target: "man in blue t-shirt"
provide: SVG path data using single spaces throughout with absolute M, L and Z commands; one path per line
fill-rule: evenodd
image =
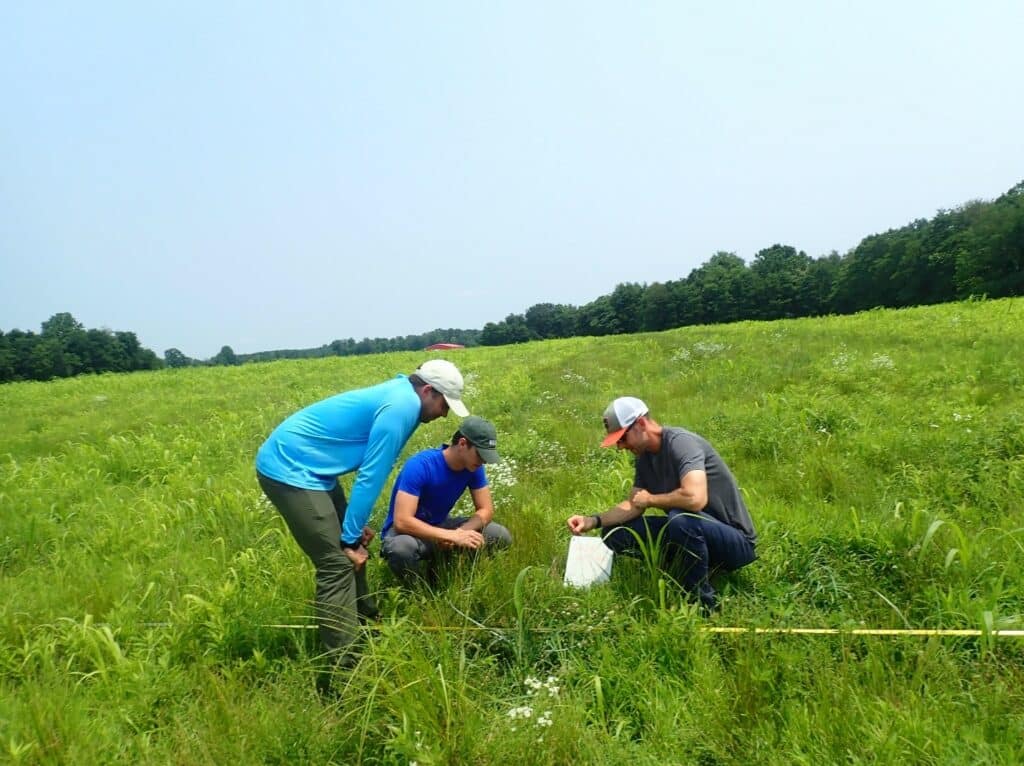
M 283 517 L 290 531 L 316 568 L 316 609 L 321 639 L 331 662 L 317 680 L 317 689 L 323 693 L 330 689 L 330 669 L 336 662 L 353 663 L 351 646 L 356 636 L 357 617 L 373 618 L 377 611 L 367 588 L 365 566 L 368 556 L 366 548 L 374 533 L 365 524 L 396 458 L 417 426 L 448 414 L 449 408 L 462 418 L 469 414 L 461 400 L 464 383 L 459 370 L 449 361 L 434 359 L 424 363 L 410 376 L 401 375 L 378 385 L 342 393 L 311 405 L 291 415 L 274 430 L 260 448 L 256 459 L 257 479 L 264 492 Z M 338 481 L 339 475 L 356 473 L 348 500 Z
M 382 530 L 382 553 L 394 573 L 403 579 L 415 574 L 422 574 L 422 563 L 434 557 L 437 550 L 465 549 L 477 550 L 485 546 L 506 547 L 512 543 L 511 535 L 505 527 L 493 522 L 493 504 L 483 465 L 497 462 L 499 458 L 496 448 L 496 430 L 492 423 L 479 417 L 467 417 L 453 436 L 450 445 L 422 451 L 410 458 L 402 468 L 393 488 L 389 512 Z M 468 487 L 476 512 L 470 517 L 451 517 L 450 512 Z

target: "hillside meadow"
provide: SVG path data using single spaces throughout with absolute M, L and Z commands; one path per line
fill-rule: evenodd
M 461 764 L 1018 763 L 1024 760 L 1024 639 L 996 637 L 990 631 L 1024 627 L 1024 300 L 1015 298 L 812 319 L 685 328 L 643 335 L 574 339 L 448 352 L 466 375 L 469 410 L 496 422 L 503 462 L 489 472 L 499 520 L 516 538 L 511 550 L 456 562 L 433 587 L 400 588 L 375 554 L 369 571 L 386 619 L 367 633 L 364 655 L 336 701 L 323 705 L 312 690 L 317 637 L 311 625 L 312 568 L 257 488 L 252 464 L 255 450 L 275 425 L 294 410 L 334 393 L 412 371 L 428 354 L 407 353 L 108 375 L 0 386 L 0 760 L 32 764 L 141 763 L 175 764 L 300 763 Z M 594 513 L 621 500 L 632 482 L 631 455 L 600 449 L 602 409 L 625 393 L 646 399 L 656 420 L 696 430 L 715 444 L 738 478 L 759 530 L 758 562 L 718 582 L 724 608 L 708 621 L 693 612 L 672 581 L 644 560 L 617 559 L 611 583 L 581 592 L 561 586 L 570 513 Z M 979 628 L 981 637 L 714 634 L 706 627 Z M 445 442 L 458 425 L 454 417 L 420 427 L 402 455 Z M 378 529 L 386 510 L 390 482 L 373 512 Z

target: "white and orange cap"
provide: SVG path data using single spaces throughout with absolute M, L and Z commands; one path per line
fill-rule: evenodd
M 615 445 L 631 425 L 640 417 L 648 414 L 648 406 L 641 400 L 634 397 L 621 397 L 616 399 L 606 408 L 603 417 L 607 435 L 600 446 L 605 447 L 610 447 Z

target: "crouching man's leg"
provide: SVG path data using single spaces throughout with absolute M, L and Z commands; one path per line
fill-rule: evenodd
M 382 540 L 382 553 L 393 573 L 402 581 L 408 581 L 414 577 L 425 575 L 426 560 L 433 558 L 434 552 L 434 544 L 410 535 L 388 533 Z
M 639 557 L 643 555 L 643 549 L 654 544 L 664 544 L 661 540 L 661 532 L 666 522 L 666 518 L 659 516 L 642 516 L 625 524 L 606 527 L 602 532 L 602 538 L 606 546 L 617 554 Z
M 492 522 L 485 526 L 481 532 L 485 539 L 487 548 L 496 548 L 501 549 L 510 547 L 513 540 L 511 533 L 502 525 Z
M 485 541 L 485 547 L 501 549 L 510 547 L 512 543 L 512 536 L 508 529 L 502 525 L 494 522 L 490 522 L 480 531 Z M 460 527 L 470 520 L 471 517 L 450 517 L 440 524 L 446 529 L 455 529 Z
M 714 571 L 732 571 L 752 562 L 756 557 L 753 547 L 742 532 L 705 514 L 669 511 L 668 537 L 679 550 L 675 560 L 683 568 L 683 586 L 698 599 L 706 612 L 714 612 L 718 606 L 717 596 L 709 578 Z

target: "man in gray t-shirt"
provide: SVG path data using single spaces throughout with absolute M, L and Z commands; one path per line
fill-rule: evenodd
M 630 450 L 635 456 L 635 477 L 629 499 L 602 513 L 591 516 L 574 515 L 566 521 L 571 532 L 578 535 L 594 529 L 608 528 L 604 541 L 615 552 L 632 553 L 638 549 L 638 540 L 645 542 L 662 538 L 666 555 L 683 569 L 683 585 L 709 613 L 717 608 L 717 597 L 709 579 L 710 573 L 735 570 L 755 560 L 756 534 L 753 523 L 731 471 L 710 443 L 701 436 L 681 428 L 662 426 L 652 419 L 644 402 L 634 397 L 619 397 L 605 410 L 604 419 L 607 435 L 601 446 Z M 665 510 L 666 516 L 644 516 L 649 507 Z

